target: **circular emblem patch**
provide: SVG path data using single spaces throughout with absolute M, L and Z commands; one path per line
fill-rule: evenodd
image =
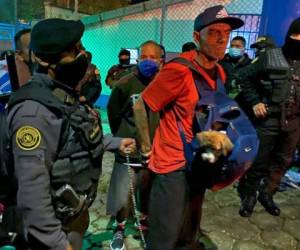
M 35 128 L 30 126 L 24 126 L 20 128 L 19 128 L 16 134 L 16 142 L 19 147 L 24 150 L 33 150 L 38 147 L 41 141 L 41 135 L 38 129 Z

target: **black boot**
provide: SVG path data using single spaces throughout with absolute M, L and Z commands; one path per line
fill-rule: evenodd
M 267 193 L 263 191 L 262 191 L 259 193 L 258 200 L 268 213 L 274 216 L 279 216 L 280 214 L 280 210 L 278 206 L 276 204 L 273 199 L 273 195 Z
M 257 201 L 256 196 L 256 195 L 252 194 L 254 195 L 245 195 L 240 208 L 239 212 L 240 216 L 245 217 L 251 217 L 252 214 Z
M 240 198 L 241 202 L 243 201 L 246 195 L 245 194 L 245 187 L 244 183 L 240 180 L 237 186 L 237 191 L 238 195 Z

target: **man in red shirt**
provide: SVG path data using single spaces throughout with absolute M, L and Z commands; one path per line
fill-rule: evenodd
M 186 161 L 182 141 L 178 130 L 177 121 L 181 122 L 187 141 L 191 141 L 193 137 L 192 124 L 195 107 L 199 98 L 192 73 L 188 67 L 174 62 L 165 65 L 161 71 L 145 90 L 137 103 L 135 108 L 142 107 L 144 104 L 154 112 L 160 112 L 160 122 L 155 134 L 149 165 L 150 170 L 154 172 L 155 176 L 151 192 L 149 212 L 149 236 L 146 249 L 157 250 L 192 249 L 200 249 L 197 240 L 200 227 L 201 210 L 206 186 L 204 183 L 205 177 L 197 176 L 197 172 L 192 174 L 186 171 Z M 216 82 L 218 78 L 225 83 L 225 75 L 221 66 L 216 63 L 224 56 L 231 30 L 238 28 L 243 25 L 243 21 L 237 18 L 229 17 L 224 7 L 219 5 L 207 9 L 198 15 L 194 23 L 194 40 L 199 47 L 199 52 L 194 51 L 183 53 L 182 57 L 193 63 L 202 76 L 202 80 L 212 89 L 216 91 Z M 217 138 L 219 145 L 224 145 L 229 138 L 225 135 L 221 135 Z

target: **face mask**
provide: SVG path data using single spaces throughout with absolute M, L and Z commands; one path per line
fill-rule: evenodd
M 265 52 L 266 48 L 256 48 L 255 51 L 255 57 L 257 57 L 261 55 L 261 54 Z
M 237 58 L 242 56 L 242 50 L 238 48 L 229 48 L 229 55 L 234 58 Z
M 137 66 L 140 73 L 142 75 L 147 78 L 150 78 L 154 76 L 157 72 L 159 68 L 159 66 L 155 61 L 146 59 L 139 62 Z
M 283 49 L 284 54 L 287 58 L 291 59 L 298 60 L 300 59 L 300 40 L 296 40 L 289 37 L 288 37 L 282 49 Z
M 125 65 L 126 66 L 130 64 L 130 58 L 126 59 L 119 59 L 119 64 L 121 65 Z
M 75 59 L 75 60 L 69 63 L 58 63 L 54 69 L 53 69 L 55 73 L 55 79 L 67 85 L 72 88 L 75 88 L 78 83 L 84 76 L 87 70 L 88 66 L 88 61 L 85 55 L 81 54 Z

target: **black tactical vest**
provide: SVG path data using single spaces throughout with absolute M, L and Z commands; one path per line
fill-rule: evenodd
M 262 81 L 263 86 L 264 85 L 266 101 L 270 107 L 276 109 L 273 111 L 280 113 L 281 123 L 282 127 L 288 129 L 293 129 L 299 126 L 300 108 L 300 61 L 287 61 L 279 47 L 274 49 L 270 49 L 266 51 L 267 59 L 267 64 L 266 66 L 268 77 L 267 81 Z
M 0 160 L 1 158 L 0 165 L 0 203 L 7 205 L 15 205 L 16 203 L 17 185 L 17 181 L 14 175 L 14 161 L 13 156 L 10 152 L 10 142 L 7 123 L 7 110 L 3 111 L 5 112 L 0 112 Z
M 66 217 L 74 215 L 74 208 L 68 208 L 69 204 L 63 204 L 69 202 L 57 198 L 54 194 L 61 188 L 67 184 L 73 188 L 77 195 L 84 198 L 84 202 L 83 207 L 90 206 L 96 196 L 97 186 L 101 171 L 102 158 L 104 150 L 102 142 L 103 136 L 100 118 L 96 115 L 97 113 L 87 106 L 82 105 L 75 101 L 75 99 L 69 96 L 61 89 L 52 90 L 52 86 L 48 86 L 37 81 L 31 81 L 18 90 L 10 99 L 8 109 L 11 110 L 13 106 L 26 100 L 33 100 L 40 103 L 45 106 L 55 114 L 58 118 L 62 118 L 63 122 L 61 132 L 56 158 L 49 170 L 54 204 L 58 217 Z M 65 97 L 69 97 L 69 104 L 60 100 L 58 97 L 63 92 Z

